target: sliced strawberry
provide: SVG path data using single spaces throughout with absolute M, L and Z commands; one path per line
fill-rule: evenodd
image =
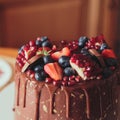
M 62 56 L 70 56 L 70 49 L 67 47 L 65 47 L 60 51 L 55 52 L 51 55 L 53 59 L 57 60 Z
M 62 78 L 62 71 L 63 73 L 62 69 L 57 62 L 53 62 L 55 63 L 49 63 L 44 66 L 44 69 L 47 74 L 49 74 L 50 77 L 55 80 L 61 80 Z
M 102 52 L 102 56 L 106 58 L 115 58 L 116 59 L 117 58 L 113 50 L 111 49 L 104 49 Z

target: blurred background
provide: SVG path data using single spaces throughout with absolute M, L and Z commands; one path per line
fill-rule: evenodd
M 120 0 L 0 0 L 0 47 L 13 47 L 17 48 L 24 44 L 25 43 L 30 40 L 36 39 L 39 36 L 48 36 L 51 40 L 56 41 L 63 40 L 71 40 L 78 39 L 79 37 L 84 35 L 89 37 L 93 37 L 98 35 L 102 33 L 105 37 L 106 41 L 109 42 L 110 46 L 118 53 L 120 53 Z

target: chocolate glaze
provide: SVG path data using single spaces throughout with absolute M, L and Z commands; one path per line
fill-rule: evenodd
M 15 97 L 15 106 L 14 104 L 15 112 L 15 120 L 115 120 L 120 119 L 119 110 L 118 106 L 120 106 L 120 102 L 119 101 L 120 97 L 119 92 L 116 92 L 120 87 L 118 87 L 117 82 L 119 78 L 119 73 L 117 72 L 114 74 L 109 78 L 105 80 L 95 80 L 82 83 L 78 84 L 74 86 L 66 87 L 57 87 L 51 84 L 45 84 L 47 83 L 37 81 L 33 79 L 27 77 L 25 73 L 20 72 L 20 68 L 16 65 L 15 87 L 16 92 Z

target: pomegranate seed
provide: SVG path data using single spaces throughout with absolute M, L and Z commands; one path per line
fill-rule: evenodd
M 53 79 L 51 78 L 46 78 L 45 81 L 47 83 L 52 83 Z
M 18 57 L 20 59 L 24 57 L 22 54 L 18 54 L 17 58 Z
M 57 81 L 53 81 L 53 85 L 58 86 L 62 85 L 61 84 L 61 81 L 59 80 Z
M 67 41 L 63 40 L 62 39 L 61 44 L 65 44 L 64 45 L 67 43 L 65 42 Z
M 62 81 L 62 85 L 64 86 L 68 86 L 68 82 L 66 81 Z
M 63 81 L 68 81 L 70 79 L 66 76 L 64 76 L 63 79 Z
M 56 45 L 53 45 L 52 50 L 54 51 L 58 50 L 57 49 Z
M 30 47 L 28 44 L 24 47 L 24 51 L 28 51 Z
M 30 78 L 35 78 L 35 73 L 33 71 L 30 75 Z
M 35 46 L 35 42 L 36 41 L 32 40 L 30 41 L 29 42 L 30 47 L 31 46 Z
M 75 64 L 79 66 L 80 62 L 79 60 L 76 60 Z
M 91 75 L 91 73 L 87 71 L 84 71 L 84 74 L 88 77 L 92 76 Z
M 73 80 L 72 80 L 68 82 L 68 86 L 72 86 L 76 84 L 77 83 Z
M 98 80 L 100 80 L 102 77 L 102 75 L 99 75 L 95 78 Z
M 37 40 L 41 40 L 41 38 L 39 37 L 37 37 Z
M 20 59 L 23 61 L 24 65 L 27 61 L 26 59 Z
M 73 75 L 69 77 L 69 81 L 74 80 L 75 80 L 75 76 Z
M 24 56 L 25 56 L 24 51 L 21 51 L 21 55 Z
M 23 67 L 24 64 L 23 63 L 19 61 L 18 64 L 20 67 Z
M 87 67 L 86 66 L 85 71 L 91 71 L 91 67 Z
M 82 78 L 80 76 L 76 76 L 75 79 L 76 82 L 78 82 L 82 81 Z
M 29 76 L 35 72 L 31 70 L 27 70 L 26 72 L 27 76 Z

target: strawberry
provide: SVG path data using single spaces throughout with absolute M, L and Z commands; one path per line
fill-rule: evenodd
M 61 51 L 53 52 L 55 53 L 51 54 L 52 58 L 56 60 L 57 60 L 62 56 L 70 56 L 70 49 L 68 47 L 64 47 Z
M 57 62 L 53 62 L 55 63 L 49 63 L 44 65 L 44 69 L 45 71 L 52 79 L 57 80 L 61 80 L 62 78 L 62 71 L 63 73 L 62 69 Z
M 116 59 L 117 58 L 113 50 L 111 49 L 104 49 L 102 52 L 102 56 L 106 58 L 115 58 Z

